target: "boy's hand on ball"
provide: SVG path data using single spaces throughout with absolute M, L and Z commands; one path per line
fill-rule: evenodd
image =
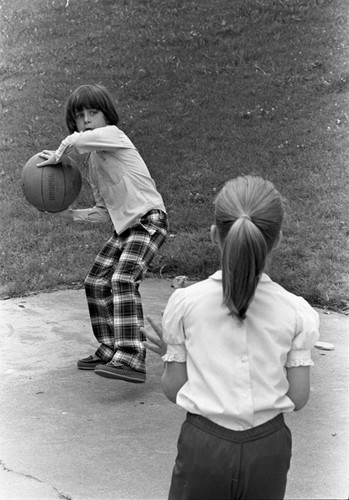
M 152 351 L 161 356 L 165 355 L 167 350 L 167 345 L 163 339 L 163 333 L 161 324 L 157 323 L 153 320 L 151 316 L 147 316 L 147 319 L 155 332 L 148 332 L 145 328 L 141 328 L 141 332 L 146 336 L 147 340 L 142 343 L 148 349 Z
M 44 161 L 37 164 L 38 167 L 42 167 L 48 165 L 54 165 L 58 163 L 55 151 L 48 150 L 44 150 L 40 153 L 39 154 L 40 158 L 42 158 L 45 160 Z

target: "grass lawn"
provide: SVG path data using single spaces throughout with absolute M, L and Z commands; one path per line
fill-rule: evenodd
M 271 277 L 294 293 L 303 295 L 311 304 L 346 311 L 349 305 L 349 202 L 348 95 L 349 89 L 348 0 L 167 0 L 75 0 L 25 1 L 3 0 L 0 9 L 0 109 L 3 125 L 0 131 L 0 221 L 1 226 L 0 281 L 2 296 L 18 296 L 61 287 L 80 286 L 97 251 L 110 232 L 110 225 L 60 224 L 52 216 L 38 217 L 22 197 L 20 178 L 22 168 L 28 158 L 44 148 L 55 149 L 67 134 L 64 124 L 64 104 L 70 92 L 81 83 L 103 83 L 115 95 L 121 120 L 120 126 L 136 145 L 147 164 L 167 206 L 171 225 L 171 234 L 152 270 L 153 275 L 171 277 L 182 273 L 194 279 L 205 277 L 219 266 L 218 256 L 209 239 L 209 228 L 212 222 L 212 203 L 217 192 L 227 179 L 242 174 L 260 175 L 272 181 L 284 196 L 287 214 L 283 230 L 284 238 L 269 267 Z M 92 206 L 93 200 L 85 182 L 76 207 Z

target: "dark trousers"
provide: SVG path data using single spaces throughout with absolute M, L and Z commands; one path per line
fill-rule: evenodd
M 201 416 L 188 413 L 187 418 L 182 426 L 178 442 L 178 453 L 173 471 L 172 480 L 168 500 L 264 500 L 283 499 L 286 487 L 287 475 L 290 466 L 292 439 L 290 431 L 286 425 L 282 414 L 259 426 L 243 431 L 233 431 L 222 427 L 208 420 Z

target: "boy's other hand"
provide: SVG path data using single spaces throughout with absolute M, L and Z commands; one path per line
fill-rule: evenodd
M 69 208 L 63 211 L 52 213 L 50 214 L 52 215 L 59 219 L 63 222 L 70 223 L 74 221 L 73 215 L 73 211 L 69 206 Z
M 30 206 L 30 210 L 34 216 L 38 217 L 39 218 L 44 216 L 47 212 L 40 210 L 35 207 L 31 205 Z
M 58 212 L 51 212 L 39 210 L 35 208 L 34 207 L 35 212 L 38 217 L 41 217 L 45 215 L 50 215 L 55 217 L 63 222 L 69 223 L 74 222 L 73 214 L 73 210 L 69 207 L 68 209 Z

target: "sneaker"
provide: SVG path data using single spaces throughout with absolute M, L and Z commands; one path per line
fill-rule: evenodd
M 146 373 L 137 371 L 125 365 L 121 364 L 115 365 L 111 363 L 106 364 L 101 364 L 96 366 L 95 371 L 96 374 L 106 378 L 121 380 L 133 383 L 144 383 L 146 379 Z
M 80 360 L 78 360 L 77 365 L 78 369 L 85 370 L 94 370 L 97 365 L 101 365 L 105 364 L 100 358 L 95 355 L 91 355 L 87 357 Z

